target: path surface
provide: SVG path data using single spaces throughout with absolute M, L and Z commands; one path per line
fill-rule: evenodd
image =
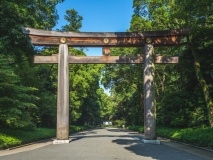
M 54 145 L 50 143 L 41 144 L 40 148 L 29 146 L 24 148 L 28 148 L 28 151 L 24 151 L 24 149 L 17 149 L 21 152 L 17 153 L 13 150 L 9 151 L 0 151 L 0 160 L 154 160 L 152 159 L 161 160 L 202 160 L 213 159 L 213 152 L 199 150 L 199 149 L 192 148 L 185 146 L 176 145 L 169 142 L 164 142 L 160 145 L 152 144 L 146 144 L 142 143 L 142 135 L 135 132 L 130 132 L 125 130 L 119 129 L 108 128 L 104 129 L 96 129 L 83 132 L 73 135 L 70 137 L 72 140 L 70 144 L 66 144 Z

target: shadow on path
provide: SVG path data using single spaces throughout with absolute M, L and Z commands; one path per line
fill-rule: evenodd
M 148 157 L 159 160 L 208 160 L 205 158 L 203 158 L 199 156 L 192 154 L 164 145 L 149 144 L 145 144 L 140 140 L 142 139 L 115 139 L 117 140 L 113 140 L 112 142 L 123 146 L 126 150 L 130 151 L 135 154 L 138 155 L 145 157 Z M 133 136 L 133 138 L 137 138 L 135 137 Z
M 183 151 L 171 147 L 163 144 L 159 145 L 153 144 L 144 144 L 142 141 L 143 137 L 141 134 L 137 134 L 137 133 L 122 129 L 112 128 L 107 128 L 104 130 L 108 131 L 102 134 L 97 130 L 93 130 L 92 132 L 80 133 L 71 137 L 73 142 L 76 141 L 89 138 L 111 138 L 112 143 L 114 143 L 120 145 L 125 149 L 133 153 L 142 157 L 145 157 L 153 159 L 162 160 L 206 160 L 206 158 L 203 158 L 199 156 Z

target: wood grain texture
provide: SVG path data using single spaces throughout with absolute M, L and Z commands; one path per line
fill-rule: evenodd
M 62 44 L 59 46 L 58 65 L 58 81 L 57 100 L 57 140 L 69 140 L 69 73 L 68 54 L 68 47 L 66 44 Z
M 145 45 L 146 43 L 146 38 L 151 38 L 152 42 L 151 43 L 155 46 L 177 45 L 180 43 L 181 37 L 188 34 L 189 30 L 187 29 L 168 30 L 164 31 L 158 31 L 136 32 L 66 32 L 52 31 L 37 29 L 30 28 L 26 28 L 22 28 L 23 33 L 29 36 L 31 40 L 32 44 L 36 45 L 37 46 L 57 46 L 61 44 L 61 38 L 65 38 L 66 39 L 66 43 L 68 46 L 79 47 L 141 47 Z M 108 41 L 107 43 L 103 40 L 107 39 Z
M 143 85 L 144 91 L 144 139 L 147 140 L 155 140 L 156 138 L 156 112 L 155 99 L 154 80 L 154 63 L 153 54 L 154 50 L 153 45 L 149 44 L 148 43 L 145 47 L 145 52 L 144 71 L 144 81 Z
M 189 33 L 189 29 L 178 29 L 170 30 L 156 31 L 152 31 L 134 32 L 68 32 L 54 31 L 38 29 L 32 28 L 22 27 L 22 31 L 24 34 L 41 36 L 64 37 L 73 37 L 86 38 L 109 37 L 123 37 L 121 38 L 128 37 L 144 37 L 142 38 L 149 37 L 161 37 L 170 36 L 174 36 L 179 35 L 177 36 L 186 35 Z
M 71 64 L 131 64 L 144 63 L 144 59 L 142 55 L 134 56 L 73 56 L 69 55 L 68 58 L 68 63 Z M 57 64 L 58 62 L 58 55 L 53 55 L 51 56 L 34 56 L 34 63 L 41 64 Z M 179 57 L 175 56 L 155 56 L 154 58 L 154 62 L 157 64 L 173 64 L 178 63 Z

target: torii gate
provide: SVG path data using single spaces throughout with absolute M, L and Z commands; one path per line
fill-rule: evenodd
M 22 29 L 23 33 L 29 36 L 33 45 L 38 46 L 59 46 L 59 53 L 51 56 L 34 56 L 34 63 L 46 63 L 58 64 L 58 76 L 57 111 L 57 139 L 53 142 L 54 144 L 65 143 L 69 143 L 69 64 L 127 64 L 144 63 L 144 136 L 144 143 L 161 143 L 156 140 L 156 112 L 154 92 L 154 63 L 161 64 L 171 64 L 178 63 L 178 57 L 166 56 L 154 56 L 154 46 L 174 46 L 179 44 L 182 37 L 188 34 L 189 30 L 187 29 L 168 30 L 162 31 L 134 32 L 68 32 L 50 31 L 23 27 Z M 89 57 L 81 56 L 74 56 L 68 55 L 68 46 L 77 47 L 103 47 L 103 56 L 93 56 Z M 110 56 L 109 47 L 145 47 L 145 55 L 131 56 Z

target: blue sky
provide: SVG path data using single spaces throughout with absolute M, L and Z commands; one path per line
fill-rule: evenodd
M 65 2 L 58 4 L 57 7 L 59 18 L 57 26 L 54 28 L 56 28 L 60 29 L 62 25 L 63 26 L 67 24 L 67 23 L 64 19 L 64 17 L 66 10 L 74 8 L 78 13 L 80 15 L 83 17 L 81 32 L 124 32 L 130 27 L 130 23 L 133 13 L 133 0 L 65 0 Z M 102 49 L 100 48 L 87 48 L 87 51 L 85 51 L 88 56 L 101 56 L 102 54 Z
M 83 17 L 81 32 L 124 32 L 130 27 L 130 23 L 133 13 L 133 0 L 65 0 L 65 2 L 58 4 L 57 7 L 59 18 L 58 23 L 55 29 L 61 29 L 61 25 L 62 27 L 68 23 L 64 20 L 64 16 L 66 12 L 66 10 L 74 8 L 78 13 L 80 15 Z M 102 48 L 87 48 L 86 52 L 87 56 L 102 56 Z M 105 94 L 106 92 L 109 96 L 109 90 L 105 90 Z M 103 88 L 102 84 L 101 87 Z

